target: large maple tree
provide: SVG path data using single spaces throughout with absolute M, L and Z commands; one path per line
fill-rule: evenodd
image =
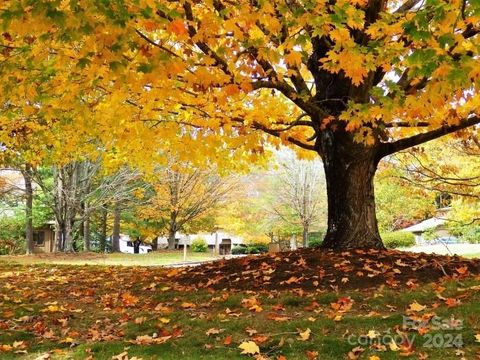
M 160 145 L 194 162 L 206 158 L 220 162 L 228 158 L 252 161 L 261 154 L 266 143 L 285 144 L 318 153 L 322 158 L 326 174 L 329 212 L 327 234 L 323 246 L 331 248 L 382 247 L 375 214 L 373 179 L 378 163 L 383 157 L 439 137 L 480 123 L 479 104 L 480 62 L 479 58 L 480 4 L 479 0 L 340 0 L 336 1 L 290 0 L 267 1 L 257 0 L 172 0 L 87 0 L 57 1 L 5 0 L 0 6 L 2 35 L 0 40 L 1 122 L 1 140 L 5 147 L 14 146 L 18 133 L 29 134 L 42 141 L 34 153 L 41 157 L 45 149 L 58 148 L 60 153 L 78 148 L 78 134 L 87 140 L 91 151 L 98 149 L 150 161 Z

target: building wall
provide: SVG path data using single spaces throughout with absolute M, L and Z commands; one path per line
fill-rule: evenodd
M 178 239 L 178 243 L 181 247 L 185 242 L 189 246 L 195 240 L 200 238 L 205 240 L 210 248 L 214 248 L 216 236 L 219 244 L 230 242 L 232 248 L 240 244 L 243 244 L 243 238 L 222 231 L 218 231 L 218 233 L 203 233 L 187 235 L 182 233 L 176 233 L 176 239 Z M 159 248 L 166 247 L 168 244 L 168 237 L 159 237 L 158 242 Z
M 49 253 L 53 252 L 53 247 L 54 243 L 55 235 L 54 231 L 48 227 L 44 227 L 44 228 L 35 229 L 34 232 L 34 253 Z M 39 233 L 43 233 L 43 245 L 39 244 L 38 239 Z
M 424 232 L 413 232 L 415 239 L 417 245 L 424 245 L 429 243 L 433 240 L 427 240 L 426 241 Z M 443 228 L 444 227 L 440 227 L 436 229 L 435 229 L 433 233 L 435 238 L 449 237 L 452 236 L 447 229 Z

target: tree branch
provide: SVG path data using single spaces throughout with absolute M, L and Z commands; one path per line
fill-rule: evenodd
M 202 52 L 207 55 L 212 57 L 215 61 L 217 66 L 227 75 L 231 77 L 233 82 L 234 74 L 230 70 L 226 61 L 223 59 L 205 43 L 200 41 L 194 42 Z M 193 11 L 190 2 L 185 2 L 183 7 L 185 12 L 185 17 L 190 23 L 188 26 L 188 31 L 191 39 L 193 39 L 197 33 L 197 32 L 191 23 L 194 22 Z
M 401 14 L 406 12 L 410 10 L 423 0 L 407 0 L 398 8 L 392 13 L 397 14 Z
M 252 124 L 254 128 L 261 130 L 270 135 L 281 138 L 281 131 L 273 129 L 268 128 L 265 126 L 257 122 L 255 122 Z M 316 150 L 314 145 L 310 144 L 306 144 L 299 140 L 291 136 L 286 136 L 286 140 L 302 148 L 307 150 L 311 150 L 315 151 Z
M 395 121 L 393 122 L 384 124 L 384 126 L 388 128 L 403 127 L 426 127 L 430 126 L 430 123 L 426 122 L 420 121 L 414 124 L 408 122 L 402 121 Z
M 431 131 L 419 134 L 406 138 L 398 140 L 394 142 L 388 143 L 383 143 L 380 152 L 379 151 L 380 158 L 397 152 L 435 139 L 443 136 L 466 128 L 474 125 L 480 123 L 480 116 L 475 115 L 465 119 L 458 124 L 452 125 L 445 125 L 441 127 Z

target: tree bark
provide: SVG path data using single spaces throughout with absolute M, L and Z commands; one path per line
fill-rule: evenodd
M 335 132 L 331 131 L 326 131 L 320 135 L 320 153 L 323 159 L 327 186 L 328 208 L 328 229 L 323 244 L 323 248 L 336 249 L 367 248 L 384 248 L 379 234 L 375 208 L 374 186 L 373 182 L 379 159 L 377 146 L 367 146 L 355 142 L 350 135 L 340 130 Z
M 134 254 L 136 254 L 140 253 L 140 248 L 141 242 L 140 238 L 136 238 L 133 242 L 134 252 Z
M 101 215 L 101 234 L 99 246 L 101 252 L 105 252 L 106 248 L 107 234 L 107 219 L 108 215 L 107 208 L 103 206 L 102 210 Z
M 120 204 L 116 204 L 114 210 L 114 221 L 113 225 L 112 244 L 112 252 L 119 252 L 120 250 L 120 244 L 119 246 L 120 238 L 120 219 L 121 211 L 119 205 Z
M 30 170 L 31 170 L 28 164 L 25 169 L 22 173 L 24 178 L 25 188 L 25 209 L 26 223 L 25 227 L 26 237 L 26 254 L 33 254 L 34 249 L 33 236 L 33 193 L 32 180 Z
M 176 232 L 175 228 L 172 228 L 172 226 L 169 230 L 168 245 L 168 249 L 170 250 L 174 250 L 175 248 L 175 244 Z
M 177 230 L 176 213 L 172 211 L 170 215 L 169 230 L 168 245 L 168 249 L 170 250 L 174 250 L 175 248 L 175 239 Z
M 304 224 L 303 227 L 302 240 L 302 244 L 305 249 L 308 245 L 308 236 L 309 226 Z
M 65 226 L 64 249 L 66 252 L 75 251 L 74 247 L 73 230 L 72 222 L 69 219 L 70 212 L 68 210 L 67 213 L 67 219 L 65 223 Z
M 54 251 L 59 252 L 63 251 L 63 250 L 64 228 L 62 223 L 57 219 L 56 218 L 55 225 L 56 230 L 55 235 L 56 235 L 55 242 Z
M 53 194 L 54 206 L 55 211 L 54 211 L 56 223 L 57 233 L 56 243 L 55 250 L 58 252 L 64 251 L 65 237 L 64 210 L 65 210 L 64 201 L 63 186 L 63 182 L 60 171 L 60 168 L 55 167 L 53 168 L 54 182 L 54 190 Z
M 157 251 L 158 249 L 158 236 L 155 236 L 152 241 L 151 245 L 152 251 Z
M 85 206 L 84 213 L 83 230 L 84 250 L 85 251 L 90 251 L 90 218 L 88 212 L 88 208 L 86 204 Z

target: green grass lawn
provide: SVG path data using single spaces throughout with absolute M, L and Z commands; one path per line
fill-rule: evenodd
M 384 287 L 366 291 L 303 291 L 299 289 L 279 292 L 187 291 L 170 281 L 172 270 L 140 267 L 45 265 L 0 263 L 0 359 L 34 359 L 47 353 L 54 359 L 130 359 L 135 356 L 144 359 L 248 359 L 254 356 L 241 354 L 240 344 L 251 341 L 258 345 L 263 359 L 281 360 L 288 359 L 369 359 L 460 359 L 462 353 L 465 359 L 474 359 L 480 352 L 475 335 L 480 333 L 480 279 L 465 279 L 461 283 L 452 281 L 440 286 L 436 284 L 397 290 Z M 406 316 L 425 322 L 421 328 L 402 328 Z M 413 341 L 414 346 L 410 348 L 402 345 L 402 337 Z M 423 306 L 409 310 L 414 301 Z M 448 329 L 441 329 L 437 324 L 448 325 Z M 392 335 L 399 345 L 391 344 Z M 122 255 L 117 261 L 131 257 Z M 123 357 L 114 357 L 124 353 Z
M 175 251 L 159 251 L 146 254 L 132 254 L 116 253 L 110 254 L 92 253 L 84 253 L 84 252 L 68 254 L 60 253 L 11 256 L 0 256 L 0 263 L 5 262 L 13 262 L 23 264 L 53 264 L 76 265 L 114 265 L 137 266 L 160 266 L 183 262 L 183 251 L 179 250 Z M 198 253 L 187 251 L 187 262 L 205 261 L 219 259 L 212 252 Z

